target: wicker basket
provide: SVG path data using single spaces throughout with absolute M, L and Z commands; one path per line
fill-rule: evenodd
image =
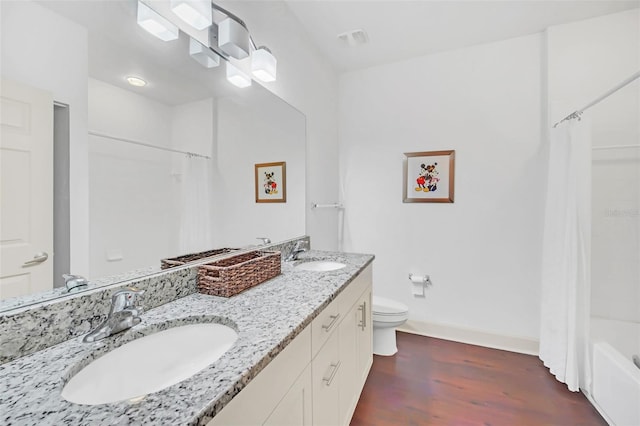
M 207 251 L 190 254 L 172 258 L 165 259 L 161 259 L 161 269 L 165 269 L 177 266 L 181 266 L 187 263 L 198 260 L 213 256 L 229 253 L 238 249 L 231 248 L 221 248 Z
M 198 292 L 205 294 L 226 297 L 230 297 L 281 274 L 281 252 L 259 251 L 252 251 L 209 263 L 198 267 Z

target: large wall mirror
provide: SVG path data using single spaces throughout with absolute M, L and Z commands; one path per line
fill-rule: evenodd
M 13 308 L 21 300 L 36 300 L 65 295 L 63 273 L 83 275 L 94 285 L 107 284 L 159 272 L 162 259 L 218 248 L 243 248 L 259 244 L 257 237 L 269 237 L 274 243 L 305 234 L 305 116 L 256 82 L 245 90 L 230 85 L 225 78 L 224 60 L 219 68 L 205 68 L 189 56 L 189 36 L 182 33 L 177 41 L 161 42 L 136 25 L 137 0 L 1 1 L 1 71 L 3 82 L 3 132 L 17 129 L 21 121 L 27 127 L 13 133 L 29 133 L 40 123 L 36 114 L 29 120 L 24 111 L 37 111 L 36 107 L 21 108 L 20 96 L 32 90 L 49 94 L 52 119 L 50 163 L 52 171 L 43 170 L 41 175 L 25 175 L 32 154 L 21 146 L 22 139 L 2 138 L 2 270 L 0 278 L 0 310 Z M 255 203 L 254 164 L 286 161 L 287 198 L 285 203 Z M 44 219 L 30 210 L 29 198 L 41 188 L 52 190 L 52 211 Z M 52 242 L 38 247 L 30 243 L 35 231 L 29 227 L 40 220 L 51 224 Z M 45 251 L 48 256 L 46 273 L 38 275 L 32 261 Z M 131 75 L 148 81 L 145 87 L 132 86 L 125 79 Z M 11 257 L 16 265 L 5 264 Z

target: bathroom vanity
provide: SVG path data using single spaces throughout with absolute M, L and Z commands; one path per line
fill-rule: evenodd
M 372 346 L 371 299 L 372 267 L 368 266 L 326 307 L 318 315 L 265 369 L 218 414 L 209 422 L 207 426 L 244 425 L 344 425 L 349 424 L 372 363 Z
M 299 261 L 283 263 L 281 276 L 228 299 L 194 293 L 154 308 L 143 314 L 140 324 L 118 335 L 89 344 L 77 337 L 0 365 L 0 409 L 3 421 L 12 424 L 152 424 L 185 425 L 271 424 L 275 425 L 348 424 L 351 418 L 372 362 L 371 284 L 373 255 L 365 255 L 311 251 L 302 256 Z M 140 337 L 177 326 L 205 322 L 221 323 L 234 329 L 239 336 L 233 346 L 216 361 L 187 379 L 159 391 L 125 401 L 96 405 L 73 404 L 61 397 L 62 388 L 77 372 L 100 356 Z M 296 266 L 312 260 L 345 264 L 342 268 L 328 271 L 306 270 Z

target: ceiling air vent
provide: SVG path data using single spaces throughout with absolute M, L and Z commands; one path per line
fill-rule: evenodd
M 369 39 L 367 33 L 361 29 L 357 29 L 338 34 L 337 38 L 338 38 L 341 42 L 350 47 L 354 47 L 362 45 L 368 42 Z

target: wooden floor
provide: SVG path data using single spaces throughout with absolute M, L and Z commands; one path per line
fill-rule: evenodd
M 397 337 L 399 352 L 393 357 L 374 356 L 373 365 L 351 423 L 352 426 L 369 425 L 480 425 L 531 426 L 554 425 L 563 426 L 607 424 L 582 394 L 568 391 L 566 386 L 556 381 L 537 357 L 398 332 Z

